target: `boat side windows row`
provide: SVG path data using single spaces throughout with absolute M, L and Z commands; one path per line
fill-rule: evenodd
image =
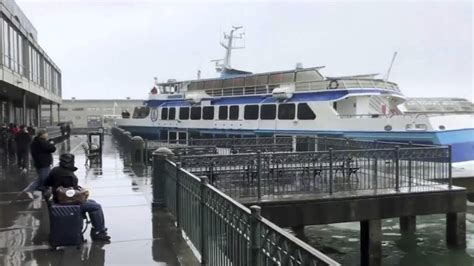
M 316 116 L 307 103 L 301 103 L 297 104 L 291 103 L 284 103 L 280 104 L 263 104 L 260 106 L 256 104 L 244 106 L 244 120 L 258 120 L 259 118 L 262 120 L 274 120 L 278 117 L 279 120 L 294 120 L 296 116 L 300 120 L 312 120 L 316 119 Z M 214 120 L 215 114 L 215 106 L 206 106 L 202 107 L 179 107 L 179 120 Z M 223 105 L 218 107 L 218 112 L 217 114 L 218 120 L 239 120 L 239 105 Z M 175 120 L 177 111 L 175 107 L 170 108 L 161 108 L 161 120 Z

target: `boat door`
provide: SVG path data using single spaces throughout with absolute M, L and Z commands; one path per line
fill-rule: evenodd
M 168 131 L 168 143 L 172 143 L 187 144 L 187 132 L 183 131 Z

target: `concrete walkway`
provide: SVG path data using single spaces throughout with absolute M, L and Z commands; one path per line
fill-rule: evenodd
M 73 136 L 71 140 L 58 145 L 58 151 L 55 155 L 55 164 L 59 154 L 68 151 L 76 155 L 76 166 L 80 169 L 75 173 L 79 178 L 79 184 L 90 189 L 90 197 L 103 205 L 108 230 L 112 238 L 112 243 L 104 245 L 91 242 L 88 229 L 84 236 L 89 240 L 80 251 L 74 247 L 64 248 L 54 252 L 49 250 L 48 242 L 49 222 L 47 210 L 40 199 L 32 201 L 16 195 L 29 183 L 36 178 L 36 173 L 21 174 L 14 165 L 1 164 L 0 171 L 0 265 L 118 265 L 194 265 L 198 264 L 182 237 L 175 230 L 172 219 L 166 212 L 151 212 L 151 181 L 146 168 L 132 168 L 125 165 L 120 153 L 110 137 L 105 138 L 103 161 L 102 167 L 88 169 L 84 166 L 85 158 L 81 145 L 86 140 L 86 136 Z

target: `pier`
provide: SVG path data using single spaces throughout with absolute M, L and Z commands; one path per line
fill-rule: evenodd
M 382 219 L 399 218 L 402 235 L 412 235 L 416 230 L 416 217 L 421 215 L 446 214 L 446 243 L 449 248 L 462 249 L 466 247 L 466 189 L 453 186 L 449 147 L 392 143 L 382 143 L 345 139 L 303 138 L 298 141 L 293 138 L 243 138 L 237 139 L 191 140 L 187 143 L 167 143 L 152 141 L 141 145 L 159 149 L 153 155 L 154 206 L 165 207 L 178 216 L 182 215 L 192 205 L 183 205 L 188 193 L 197 193 L 200 180 L 209 189 L 223 193 L 247 207 L 258 206 L 262 216 L 281 227 L 291 228 L 300 238 L 304 240 L 304 226 L 311 225 L 359 221 L 360 225 L 360 265 L 381 265 L 382 253 Z M 118 139 L 133 146 L 130 135 L 119 130 L 114 133 Z M 149 156 L 145 150 L 144 161 Z

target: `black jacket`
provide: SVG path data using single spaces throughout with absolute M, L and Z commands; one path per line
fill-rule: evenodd
M 15 135 L 15 139 L 17 146 L 17 151 L 24 152 L 28 151 L 29 145 L 30 147 L 31 138 L 30 134 L 24 131 L 21 131 Z
M 40 168 L 48 167 L 49 166 L 53 163 L 53 159 L 52 154 L 56 151 L 56 147 L 48 142 L 48 141 L 38 137 L 35 137 L 31 145 L 31 154 L 33 158 L 35 168 L 39 169 Z
M 79 189 L 78 182 L 78 178 L 75 176 L 74 171 L 69 168 L 66 168 L 60 165 L 61 166 L 54 167 L 51 171 L 48 177 L 45 182 L 45 186 L 50 187 L 52 187 L 54 201 L 57 202 L 57 198 L 56 191 L 58 187 L 62 186 L 66 188 L 67 187 L 72 187 L 75 189 Z

